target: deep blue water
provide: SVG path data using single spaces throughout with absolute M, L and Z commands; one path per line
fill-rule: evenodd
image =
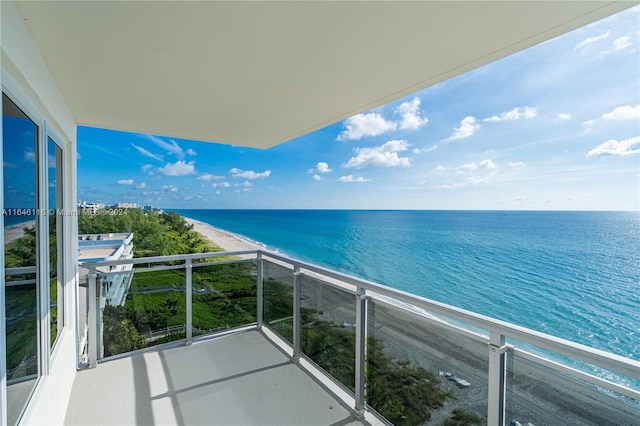
M 180 214 L 244 236 L 291 256 L 432 299 L 635 359 L 640 361 L 640 212 L 413 211 L 175 210 Z

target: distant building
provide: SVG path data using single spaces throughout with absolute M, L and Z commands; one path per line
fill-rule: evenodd
M 125 208 L 130 208 L 135 209 L 139 208 L 139 205 L 137 203 L 133 203 L 123 202 L 122 203 L 118 203 L 116 204 L 116 208 L 122 209 Z
M 106 204 L 102 203 L 91 203 L 81 202 L 83 203 L 79 203 L 78 207 L 82 210 L 82 214 L 93 215 L 97 214 L 98 210 L 104 209 Z
M 79 252 L 78 259 L 83 263 L 125 259 L 131 259 L 133 256 L 133 233 L 109 233 L 107 234 L 83 234 L 78 236 L 78 246 Z M 102 277 L 101 293 L 100 296 L 106 304 L 117 306 L 124 305 L 131 281 L 132 277 L 132 273 L 127 273 L 132 269 L 132 265 L 124 265 L 97 268 L 98 272 L 109 273 L 114 273 Z M 84 269 L 79 273 L 83 276 L 87 274 L 88 270 Z M 119 275 L 114 272 L 124 272 Z

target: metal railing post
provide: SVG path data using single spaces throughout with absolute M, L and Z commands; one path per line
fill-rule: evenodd
M 367 316 L 367 302 L 366 289 L 358 287 L 356 297 L 356 324 L 355 355 L 355 406 L 354 408 L 356 415 L 361 416 L 364 414 L 365 397 L 365 374 L 366 352 Z
M 506 355 L 507 347 L 505 344 L 505 336 L 500 333 L 494 331 L 490 331 L 489 342 L 489 360 L 488 383 L 488 405 L 487 424 L 492 425 L 501 426 L 505 426 L 506 385 Z
M 186 345 L 191 345 L 192 341 L 192 301 L 193 297 L 192 284 L 192 271 L 193 267 L 191 259 L 185 259 L 186 281 Z
M 293 276 L 294 291 L 293 298 L 294 296 L 293 305 L 293 358 L 294 362 L 299 362 L 301 351 L 301 285 L 302 277 L 299 266 L 295 266 Z
M 256 296 L 256 315 L 257 331 L 261 330 L 263 325 L 263 262 L 262 253 L 258 252 L 257 257 L 257 261 Z
M 89 368 L 94 368 L 97 366 L 98 350 L 98 316 L 97 312 L 98 308 L 97 291 L 96 293 L 97 280 L 97 276 L 95 268 L 90 268 L 88 273 L 87 296 L 87 304 L 88 310 L 87 317 L 89 328 L 89 335 L 88 342 L 89 352 L 88 354 Z

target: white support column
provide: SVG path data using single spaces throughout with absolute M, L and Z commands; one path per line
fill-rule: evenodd
M 192 271 L 193 267 L 191 259 L 186 259 L 185 264 L 186 274 L 186 345 L 192 345 L 192 301 L 193 297 L 192 284 Z
M 506 353 L 505 336 L 497 332 L 490 331 L 489 352 L 488 391 L 488 406 L 487 425 L 505 426 L 505 420 L 506 384 Z
M 88 307 L 87 319 L 89 328 L 88 332 L 89 360 L 89 368 L 94 368 L 97 366 L 98 350 L 98 316 L 97 312 L 98 308 L 97 291 L 96 293 L 97 281 L 97 276 L 95 268 L 90 268 L 88 276 L 87 293 L 87 309 Z
M 293 358 L 294 362 L 299 362 L 301 351 L 301 284 L 302 278 L 299 266 L 295 266 L 293 276 L 293 286 L 294 288 L 293 295 Z
M 263 262 L 262 253 L 258 251 L 257 258 L 257 262 L 256 295 L 256 314 L 257 330 L 260 331 L 263 326 Z
M 360 417 L 364 415 L 365 395 L 365 374 L 366 352 L 367 318 L 367 302 L 366 289 L 358 287 L 356 297 L 356 325 L 355 348 L 355 403 L 354 412 Z

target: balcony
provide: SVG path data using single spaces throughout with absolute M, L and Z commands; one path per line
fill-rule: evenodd
M 86 368 L 76 376 L 66 416 L 68 424 L 385 424 L 440 424 L 451 417 L 466 415 L 491 425 L 517 420 L 523 424 L 634 424 L 640 416 L 640 362 L 635 361 L 346 275 L 270 252 L 246 251 L 117 260 L 81 265 L 89 271 L 80 299 L 85 336 L 78 349 Z M 122 274 L 121 265 L 132 265 L 133 280 L 125 307 L 105 306 L 105 283 Z

